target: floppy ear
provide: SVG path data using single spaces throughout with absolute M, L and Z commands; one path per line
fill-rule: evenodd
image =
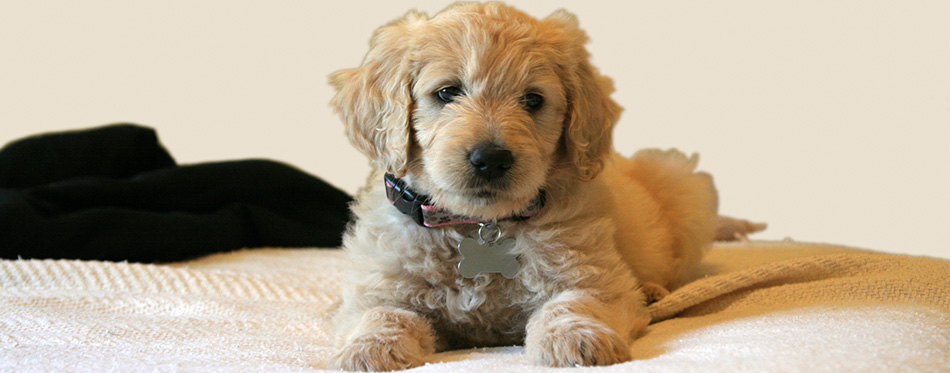
M 562 67 L 562 78 L 565 88 L 568 108 L 565 117 L 565 127 L 563 139 L 568 159 L 575 167 L 580 178 L 586 180 L 595 178 L 602 169 L 604 161 L 611 150 L 613 128 L 619 117 L 622 108 L 609 96 L 614 91 L 612 81 L 608 78 L 600 75 L 590 63 L 589 54 L 584 46 L 588 39 L 586 34 L 580 29 L 575 16 L 563 10 L 558 10 L 543 21 L 559 31 L 558 40 L 565 54 L 566 66 Z
M 414 28 L 425 21 L 428 17 L 423 13 L 411 11 L 404 16 L 376 30 L 370 42 L 370 49 L 359 68 L 339 71 L 330 76 L 331 83 L 338 91 L 330 104 L 344 121 L 347 134 L 352 144 L 369 157 L 376 167 L 394 174 L 398 177 L 404 176 L 408 167 L 410 139 L 410 124 L 413 101 L 411 93 L 412 78 L 408 54 Z

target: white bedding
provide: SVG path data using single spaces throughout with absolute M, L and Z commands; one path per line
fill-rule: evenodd
M 327 315 L 335 301 L 342 270 L 348 264 L 341 251 L 320 249 L 304 250 L 257 249 L 217 255 L 175 265 L 152 265 L 73 261 L 0 261 L 0 371 L 320 371 L 331 351 Z M 655 321 L 632 346 L 633 361 L 605 368 L 578 368 L 603 372 L 638 371 L 950 371 L 950 261 L 873 253 L 836 246 L 794 243 L 747 242 L 716 245 L 706 258 L 699 278 L 650 307 Z M 528 364 L 519 346 L 444 352 L 431 357 L 431 363 L 414 370 L 421 372 L 549 371 Z

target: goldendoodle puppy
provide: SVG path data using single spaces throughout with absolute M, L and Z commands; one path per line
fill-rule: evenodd
M 540 21 L 502 4 L 459 3 L 431 18 L 415 11 L 377 30 L 361 67 L 334 73 L 331 79 L 338 92 L 332 104 L 344 120 L 350 141 L 369 157 L 378 172 L 361 192 L 343 245 L 355 264 L 335 317 L 339 349 L 329 364 L 337 369 L 386 371 L 417 366 L 438 349 L 524 343 L 528 360 L 550 366 L 605 365 L 628 360 L 630 343 L 649 322 L 647 296 L 658 296 L 676 285 L 700 259 L 720 228 L 728 235 L 760 229 L 744 222 L 717 218 L 717 195 L 710 176 L 695 171 L 697 159 L 675 151 L 644 150 L 627 159 L 612 152 L 610 135 L 622 109 L 610 98 L 613 84 L 591 65 L 584 45 L 587 39 L 574 16 L 561 10 Z

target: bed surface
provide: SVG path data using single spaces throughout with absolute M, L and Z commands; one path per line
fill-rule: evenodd
M 0 371 L 254 371 L 287 372 L 322 370 L 331 351 L 329 317 L 347 261 L 342 251 L 329 249 L 254 249 L 214 255 L 172 265 L 158 265 L 66 260 L 3 260 L 0 264 Z M 632 346 L 633 361 L 608 367 L 576 369 L 605 372 L 638 371 L 950 371 L 950 260 L 873 253 L 840 246 L 785 242 L 741 242 L 715 245 L 694 281 L 651 306 L 654 322 Z M 554 371 L 529 365 L 520 346 L 442 352 L 431 357 L 430 363 L 414 370 L 419 372 Z

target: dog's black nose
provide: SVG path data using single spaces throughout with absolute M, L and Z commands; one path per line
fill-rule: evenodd
M 490 181 L 503 177 L 512 166 L 514 162 L 514 158 L 511 151 L 492 143 L 483 143 L 473 148 L 469 155 L 469 161 L 476 175 L 481 178 Z

